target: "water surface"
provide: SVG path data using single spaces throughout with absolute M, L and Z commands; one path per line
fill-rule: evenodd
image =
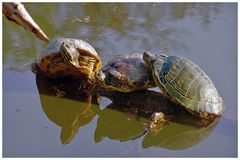
M 231 3 L 168 3 L 103 3 L 99 4 L 89 3 L 24 3 L 25 7 L 36 21 L 50 38 L 65 37 L 80 38 L 90 43 L 98 52 L 104 64 L 115 56 L 127 53 L 149 51 L 155 54 L 164 53 L 168 55 L 176 55 L 186 57 L 200 66 L 212 80 L 224 100 L 225 106 L 224 116 L 217 122 L 204 127 L 198 127 L 187 124 L 172 122 L 156 134 L 144 134 L 144 125 L 147 121 L 147 117 L 135 116 L 133 111 L 118 110 L 115 103 L 107 97 L 102 97 L 101 101 L 96 97 L 92 96 L 92 104 L 89 104 L 89 97 L 72 93 L 65 98 L 56 97 L 59 90 L 54 83 L 43 83 L 30 71 L 29 66 L 34 60 L 35 56 L 40 53 L 47 46 L 23 29 L 4 18 L 3 19 L 3 157 L 10 157 L 149 157 L 237 157 L 237 3 Z M 155 92 L 160 93 L 159 89 L 153 88 Z M 74 85 L 68 85 L 74 90 Z

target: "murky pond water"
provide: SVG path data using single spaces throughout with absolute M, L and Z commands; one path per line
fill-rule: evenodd
M 180 114 L 178 119 L 162 127 L 160 131 L 154 134 L 144 133 L 144 124 L 148 122 L 146 117 L 134 114 L 137 107 L 152 106 L 152 101 L 166 106 L 165 100 L 161 95 L 159 89 L 155 88 L 151 91 L 137 93 L 138 97 L 131 99 L 132 94 L 112 98 L 102 97 L 91 97 L 74 93 L 76 86 L 69 84 L 66 88 L 73 92 L 68 92 L 66 98 L 60 98 L 55 94 L 60 92 L 57 84 L 50 82 L 45 82 L 38 78 L 30 71 L 29 66 L 34 60 L 36 54 L 41 52 L 46 46 L 30 33 L 3 18 L 3 156 L 8 157 L 111 157 L 226 157 L 237 157 L 237 4 L 211 3 L 192 4 L 188 3 L 130 3 L 110 4 L 104 3 L 100 4 L 86 3 L 25 3 L 25 7 L 36 21 L 50 38 L 63 37 L 71 37 L 84 39 L 96 48 L 104 64 L 116 55 L 134 52 L 149 51 L 156 54 L 163 53 L 170 55 L 178 55 L 188 58 L 200 66 L 209 76 L 224 99 L 225 107 L 224 114 L 220 120 L 207 125 L 191 125 L 187 120 L 182 124 Z M 130 108 L 126 109 L 119 107 L 130 103 Z

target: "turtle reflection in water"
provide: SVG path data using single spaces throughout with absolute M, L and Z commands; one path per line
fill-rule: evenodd
M 134 140 L 143 137 L 142 146 L 145 147 L 156 146 L 171 149 L 181 149 L 190 147 L 198 143 L 208 136 L 216 125 L 219 119 L 217 118 L 213 120 L 199 119 L 195 117 L 185 110 L 161 94 L 153 91 L 148 90 L 146 91 L 138 91 L 126 93 L 122 93 L 118 92 L 107 95 L 103 95 L 111 99 L 112 103 L 103 110 L 99 116 L 94 136 L 95 142 L 99 142 L 105 137 L 123 142 L 123 141 Z M 161 117 L 159 120 L 161 127 L 157 126 L 149 127 L 148 124 L 153 125 L 155 124 L 153 117 Z M 169 147 L 176 142 L 180 143 L 173 148 Z M 157 113 L 161 115 L 150 117 Z M 166 137 L 171 134 L 171 138 Z M 150 122 L 149 119 L 153 119 Z
M 209 136 L 218 123 L 218 119 L 214 119 L 208 126 L 204 127 L 198 127 L 191 125 L 187 125 L 176 122 L 169 122 L 168 125 L 164 125 L 164 126 L 156 135 L 156 132 L 148 132 L 148 133 L 144 138 L 142 142 L 142 147 L 144 148 L 153 147 L 159 147 L 168 149 L 173 150 L 181 150 L 192 147 L 192 146 L 196 145 L 202 141 Z
M 99 107 L 98 101 L 98 97 L 90 95 L 78 89 L 79 83 L 71 80 L 57 80 L 50 80 L 45 78 L 41 76 L 37 76 L 36 79 L 37 85 L 39 92 L 41 104 L 44 112 L 49 119 L 56 124 L 62 128 L 60 137 L 62 144 L 67 144 L 71 142 L 78 132 L 79 128 L 86 125 L 91 122 L 91 120 L 96 116 L 96 111 Z
M 186 108 L 189 112 L 198 117 L 207 119 L 210 118 L 214 118 L 221 115 L 223 111 L 224 106 L 223 105 L 223 101 L 213 83 L 210 79 L 198 66 L 187 59 L 182 57 L 161 55 L 157 57 L 149 53 L 145 52 L 144 51 L 143 58 L 147 65 L 152 68 L 152 72 L 154 80 L 157 85 L 165 95 L 169 97 L 175 102 Z
M 46 76 L 51 78 L 68 77 L 79 79 L 87 78 L 88 80 L 92 80 L 96 71 L 100 69 L 101 65 L 101 61 L 96 51 L 91 45 L 84 41 L 79 39 L 65 38 L 57 38 L 51 42 L 45 50 L 45 51 L 36 57 L 36 62 L 31 66 L 33 66 L 32 70 L 37 74 L 41 73 Z
M 154 141 L 154 137 L 158 137 L 162 132 L 165 133 L 166 128 L 171 128 L 172 124 L 178 124 L 183 126 L 190 126 L 185 128 L 191 128 L 193 133 L 199 131 L 198 142 L 207 136 L 211 132 L 212 128 L 208 129 L 212 122 L 204 119 L 197 120 L 196 118 L 180 107 L 176 106 L 173 102 L 163 96 L 159 93 L 152 91 L 138 91 L 126 93 L 116 92 L 100 92 L 101 96 L 105 96 L 112 100 L 112 103 L 104 109 L 100 111 L 98 99 L 96 96 L 89 95 L 85 92 L 78 89 L 79 83 L 74 83 L 71 79 L 70 81 L 62 80 L 50 80 L 40 76 L 37 76 L 37 84 L 40 94 L 40 98 L 44 112 L 51 121 L 62 127 L 61 136 L 61 140 L 63 144 L 68 144 L 74 138 L 81 127 L 91 122 L 96 114 L 99 116 L 94 136 L 95 142 L 100 142 L 104 137 L 108 137 L 111 139 L 122 141 L 126 141 L 139 138 L 145 135 L 143 143 L 144 148 L 146 138 L 150 136 L 150 141 Z M 149 124 L 149 118 L 153 113 L 164 112 L 164 118 L 168 123 L 162 123 L 161 128 L 157 127 L 147 127 L 146 124 Z M 175 133 L 185 134 L 185 132 L 184 127 L 176 128 L 181 130 Z M 65 93 L 61 98 L 56 96 L 60 93 Z M 201 132 L 205 132 L 202 136 Z M 188 138 L 189 134 L 185 137 Z M 161 143 L 161 141 L 155 141 Z

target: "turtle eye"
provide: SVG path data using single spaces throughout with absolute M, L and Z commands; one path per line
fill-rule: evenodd
M 114 63 L 113 63 L 109 66 L 112 68 L 116 68 L 117 70 L 118 66 Z
M 155 64 L 154 63 L 156 60 L 154 58 L 152 61 L 151 59 L 151 64 Z
M 114 65 L 116 66 L 112 66 L 114 67 L 116 71 L 121 72 L 122 68 L 122 66 L 118 65 Z
M 162 59 L 164 59 L 168 56 L 164 54 L 160 54 L 158 57 Z

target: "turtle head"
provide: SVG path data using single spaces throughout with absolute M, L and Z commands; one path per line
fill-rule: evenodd
M 144 52 L 143 55 L 143 59 L 144 61 L 147 65 L 148 66 L 152 68 L 153 68 L 153 62 L 154 62 L 156 58 L 157 57 L 148 52 Z
M 105 87 L 105 85 L 106 87 L 109 83 L 106 77 L 107 77 L 105 73 L 100 70 L 95 72 L 95 77 L 97 81 L 100 85 Z
M 155 68 L 161 69 L 163 65 L 163 64 L 166 60 L 167 55 L 163 54 L 157 55 L 159 56 L 155 55 L 154 55 L 148 52 L 144 52 L 143 55 L 143 59 L 146 64 L 153 69 L 157 69 Z
M 96 70 L 95 77 L 96 79 L 99 84 L 104 87 L 107 88 L 114 90 L 123 91 L 123 92 L 127 89 L 125 87 L 126 82 L 125 78 L 121 79 L 122 78 L 120 73 L 111 69 L 106 72 L 102 71 L 103 70 L 97 71 Z
M 95 72 L 95 77 L 98 84 L 101 84 L 99 85 L 105 88 L 111 88 L 111 79 L 110 81 L 111 77 L 110 79 L 111 75 L 110 74 L 105 72 L 101 70 Z
M 71 64 L 76 67 L 79 68 L 79 66 L 80 68 L 78 59 L 79 53 L 75 47 L 68 43 L 64 42 L 63 42 L 60 47 L 60 52 L 65 62 Z

